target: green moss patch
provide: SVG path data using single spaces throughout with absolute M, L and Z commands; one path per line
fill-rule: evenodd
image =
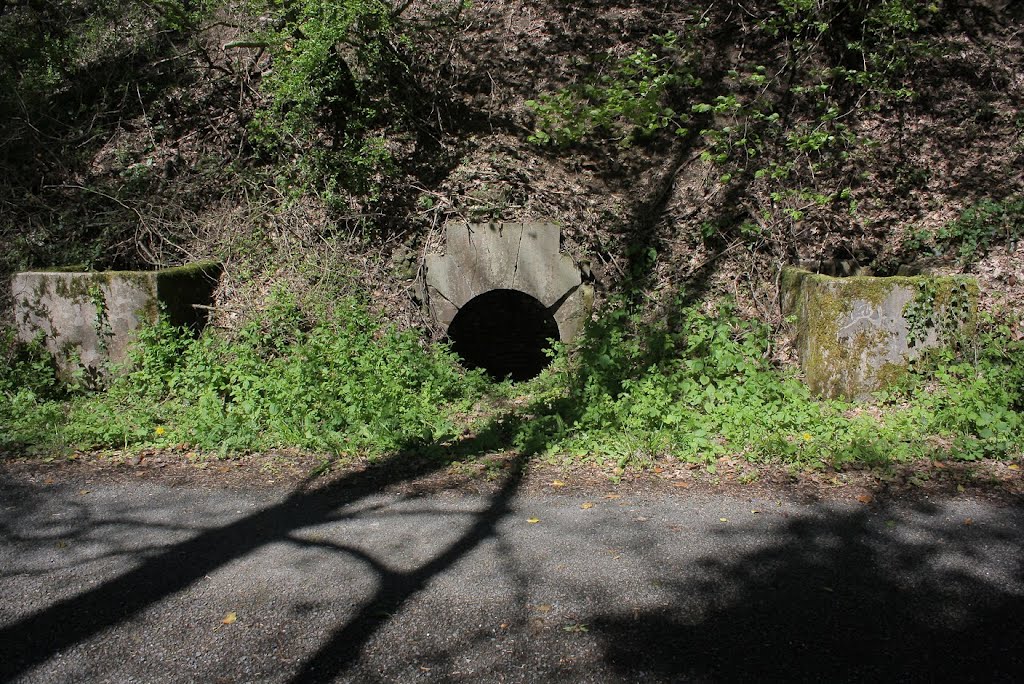
M 26 341 L 41 336 L 64 376 L 70 377 L 82 370 L 98 378 L 109 364 L 121 362 L 140 324 L 155 322 L 162 308 L 172 325 L 199 329 L 205 324 L 208 310 L 195 304 L 209 304 L 220 273 L 220 266 L 212 261 L 157 271 L 117 271 L 95 272 L 41 271 L 16 274 L 12 284 L 18 337 Z

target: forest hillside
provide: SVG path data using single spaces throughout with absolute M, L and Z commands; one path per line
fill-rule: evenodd
M 90 269 L 152 268 L 211 258 L 224 264 L 211 333 L 197 342 L 154 328 L 128 376 L 99 397 L 38 380 L 38 363 L 0 383 L 19 422 L 0 441 L 20 447 L 37 443 L 98 446 L 181 442 L 230 451 L 286 444 L 310 449 L 390 451 L 414 444 L 442 444 L 517 405 L 530 409 L 492 427 L 494 445 L 547 453 L 605 453 L 620 465 L 662 454 L 711 462 L 720 457 L 882 460 L 951 452 L 970 457 L 1020 455 L 1022 396 L 1009 384 L 1022 377 L 1020 312 L 1024 299 L 1024 6 L 1012 0 L 719 0 L 699 2 L 516 0 L 5 0 L 0 15 L 0 273 L 74 265 Z M 485 380 L 452 365 L 417 299 L 415 281 L 425 253 L 440 248 L 446 221 L 545 221 L 561 225 L 563 247 L 593 280 L 597 301 L 594 325 L 576 348 L 556 350 L 554 365 L 529 388 L 485 389 Z M 797 388 L 789 325 L 779 309 L 779 273 L 787 263 L 830 273 L 967 272 L 980 280 L 983 332 L 869 407 L 820 402 Z M 357 378 L 361 363 L 382 373 L 374 382 Z M 770 406 L 777 422 L 749 427 Z M 811 457 L 804 443 L 813 440 L 831 447 Z M 319 392 L 350 403 L 319 405 Z

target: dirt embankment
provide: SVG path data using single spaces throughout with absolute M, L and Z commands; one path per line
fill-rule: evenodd
M 558 465 L 534 460 L 525 465 L 522 458 L 511 452 L 489 454 L 469 460 L 447 462 L 407 453 L 374 462 L 356 459 L 339 462 L 325 456 L 290 450 L 242 455 L 225 460 L 183 448 L 123 454 L 116 452 L 76 453 L 72 458 L 0 457 L 1 475 L 39 485 L 71 484 L 87 491 L 91 483 L 108 482 L 156 481 L 168 485 L 212 489 L 299 490 L 341 483 L 409 494 L 494 492 L 519 468 L 524 468 L 520 490 L 614 498 L 627 494 L 709 492 L 725 496 L 806 501 L 849 501 L 868 506 L 893 501 L 914 501 L 940 497 L 969 496 L 1019 506 L 1024 496 L 1024 476 L 1019 463 L 989 460 L 963 462 L 922 460 L 876 468 L 810 469 L 751 463 L 728 458 L 720 459 L 712 469 L 669 459 L 642 470 L 633 468 L 623 471 L 589 462 L 577 462 Z

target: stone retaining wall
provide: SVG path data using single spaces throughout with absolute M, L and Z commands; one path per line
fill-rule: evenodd
M 916 357 L 923 349 L 941 344 L 945 338 L 966 326 L 974 325 L 979 287 L 974 279 L 962 276 L 830 277 L 795 268 L 783 269 L 780 288 L 784 315 L 795 316 L 797 351 L 807 384 L 815 394 L 831 398 L 866 399 L 874 392 L 884 388 L 906 370 L 908 361 Z

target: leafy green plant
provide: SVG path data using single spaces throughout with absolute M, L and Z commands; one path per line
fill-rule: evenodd
M 144 331 L 127 367 L 106 393 L 77 404 L 67 428 L 69 442 L 105 446 L 154 442 L 190 443 L 203 448 L 232 451 L 288 445 L 323 451 L 378 453 L 450 438 L 457 431 L 453 415 L 483 382 L 478 375 L 462 372 L 450 353 L 440 348 L 424 349 L 413 335 L 382 326 L 356 299 L 337 302 L 330 317 L 307 318 L 291 295 L 278 291 L 263 314 L 255 318 L 232 339 L 208 334 L 195 339 L 163 322 Z
M 769 458 L 814 461 L 837 455 L 845 444 L 835 436 L 845 427 L 832 404 L 813 401 L 803 384 L 780 375 L 766 363 L 767 331 L 764 326 L 740 320 L 727 304 L 711 315 L 696 308 L 684 308 L 657 322 L 646 321 L 640 312 L 621 303 L 591 327 L 577 352 L 555 365 L 567 385 L 565 397 L 548 401 L 548 414 L 528 425 L 524 441 L 551 450 L 610 458 L 620 465 L 645 462 L 654 456 L 670 454 L 686 460 L 710 463 L 723 454 L 743 454 L 752 459 Z M 548 428 L 546 443 L 537 432 Z M 677 327 L 668 326 L 671 318 Z
M 958 218 L 934 230 L 920 229 L 912 231 L 902 243 L 902 252 L 913 255 L 923 251 L 938 256 L 953 254 L 960 263 L 966 265 L 974 262 L 988 253 L 991 248 L 998 244 L 1012 245 L 1024 237 L 1024 197 L 1014 195 L 1000 201 L 987 198 L 965 209 Z
M 709 30 L 706 18 L 688 25 L 685 33 L 664 35 L 659 43 L 642 45 L 625 57 L 612 61 L 595 57 L 579 75 L 578 84 L 541 95 L 528 103 L 537 115 L 532 141 L 539 144 L 567 145 L 590 140 L 613 139 L 626 146 L 662 130 L 689 137 L 691 130 L 699 133 L 701 159 L 722 185 L 730 185 L 747 196 L 746 213 L 702 235 L 704 239 L 735 240 L 733 226 L 754 223 L 775 242 L 795 233 L 787 228 L 811 218 L 833 224 L 855 220 L 858 204 L 854 195 L 856 163 L 870 154 L 872 142 L 857 124 L 873 111 L 901 105 L 914 97 L 912 72 L 933 49 L 928 31 L 934 9 L 916 0 L 776 0 L 746 7 L 745 49 L 732 59 L 707 59 L 718 51 L 721 35 Z
M 726 302 L 713 312 L 688 306 L 653 317 L 621 302 L 590 327 L 576 351 L 560 348 L 552 369 L 535 382 L 535 404 L 530 408 L 533 418 L 517 430 L 517 447 L 535 453 L 567 453 L 624 466 L 647 464 L 655 456 L 671 456 L 712 466 L 724 454 L 754 461 L 770 460 L 816 467 L 855 462 L 874 466 L 915 457 L 1012 456 L 1024 447 L 1021 418 L 1024 354 L 1009 327 L 989 324 L 984 333 L 971 339 L 979 345 L 972 353 L 960 347 L 943 347 L 941 364 L 921 361 L 902 388 L 881 396 L 882 415 L 874 416 L 858 411 L 849 403 L 816 399 L 800 381 L 768 364 L 769 333 L 762 324 L 740 319 Z M 926 394 L 913 389 L 923 383 L 932 387 Z
M 681 36 L 671 32 L 653 37 L 654 49 L 642 47 L 622 58 L 613 61 L 607 71 L 577 86 L 553 93 L 545 93 L 526 103 L 537 115 L 536 127 L 529 139 L 533 143 L 564 145 L 578 142 L 598 132 L 615 138 L 626 147 L 636 140 L 666 128 L 685 135 L 688 115 L 676 111 L 665 103 L 667 93 L 675 86 L 696 86 L 700 82 L 685 68 L 675 63 L 681 52 Z
M 391 6 L 380 0 L 346 0 L 342 3 L 323 0 L 300 0 L 296 2 L 269 1 L 257 4 L 271 17 L 270 28 L 256 38 L 270 49 L 274 68 L 260 86 L 266 100 L 251 122 L 252 139 L 270 156 L 286 166 L 293 192 L 314 191 L 329 201 L 340 201 L 342 193 L 374 194 L 381 174 L 387 175 L 393 164 L 383 140 L 369 132 L 384 109 L 394 107 L 384 86 L 391 63 L 400 59 Z
M 1000 202 L 987 199 L 965 210 L 958 219 L 941 227 L 935 234 L 935 242 L 944 250 L 955 249 L 961 263 L 970 263 L 987 253 L 994 243 L 1010 243 L 1024 237 L 1024 197 L 1012 197 Z
M 68 390 L 58 379 L 53 359 L 38 339 L 28 343 L 21 342 L 12 328 L 0 326 L 0 446 L 50 443 L 63 419 L 61 400 L 67 396 Z
M 955 344 L 927 350 L 914 364 L 913 372 L 906 377 L 903 386 L 894 390 L 892 400 L 901 403 L 911 402 L 914 409 L 912 417 L 896 414 L 903 425 L 913 424 L 915 430 L 939 437 L 950 444 L 950 454 L 957 459 L 973 460 L 983 457 L 1000 457 L 1020 455 L 1024 449 L 1024 341 L 1019 314 L 1008 314 L 998 317 L 985 313 L 980 315 L 972 337 Z
M 148 4 L 160 17 L 163 27 L 175 31 L 183 32 L 193 30 L 206 20 L 216 8 L 224 4 L 222 0 L 149 0 Z
M 41 448 L 114 447 L 188 443 L 204 449 L 226 452 L 290 446 L 325 452 L 375 454 L 448 442 L 467 428 L 464 415 L 486 395 L 529 398 L 529 405 L 508 415 L 504 401 L 485 432 L 490 448 L 514 447 L 528 454 L 567 454 L 624 467 L 649 465 L 654 458 L 670 456 L 714 468 L 717 458 L 727 456 L 814 468 L 859 463 L 874 466 L 916 457 L 975 459 L 1019 455 L 1024 447 L 1024 341 L 1019 319 L 984 316 L 977 334 L 957 345 L 930 350 L 917 361 L 898 387 L 879 395 L 878 413 L 857 411 L 849 403 L 816 399 L 798 379 L 770 365 L 768 329 L 762 324 L 741 319 L 726 301 L 715 309 L 674 305 L 656 313 L 622 301 L 612 302 L 602 319 L 592 322 L 578 346 L 555 345 L 551 367 L 527 385 L 490 384 L 478 373 L 466 373 L 444 347 L 424 347 L 415 336 L 383 326 L 356 297 L 341 298 L 332 312 L 307 313 L 289 293 L 280 290 L 266 308 L 233 336 L 206 334 L 196 338 L 163 322 L 143 330 L 129 362 L 104 393 L 68 395 L 61 391 L 38 348 L 0 379 L 5 443 Z
M 48 398 L 58 398 L 64 395 L 63 389 L 57 377 L 54 361 L 39 339 L 26 343 L 19 340 L 16 331 L 12 328 L 5 326 L 0 328 L 0 393 L 9 394 L 19 390 L 28 390 L 41 397 Z

